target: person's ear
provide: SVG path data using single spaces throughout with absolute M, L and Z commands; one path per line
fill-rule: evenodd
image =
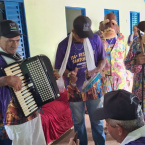
M 123 128 L 117 124 L 116 126 L 118 133 L 119 136 L 122 136 L 123 132 Z

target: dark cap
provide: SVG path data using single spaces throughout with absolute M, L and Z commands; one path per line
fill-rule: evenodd
M 93 37 L 93 33 L 91 29 L 91 22 L 90 18 L 89 18 L 85 16 L 79 16 L 76 18 L 75 19 L 73 23 L 73 27 L 75 31 L 80 38 L 88 38 L 86 37 L 91 38 Z
M 5 36 L 3 37 L 11 38 L 22 35 L 19 31 L 19 27 L 18 27 L 17 23 L 11 20 L 4 20 L 0 22 L 0 36 Z
M 142 116 L 141 102 L 138 98 L 138 97 L 131 93 L 127 91 L 123 90 L 116 90 L 118 91 L 113 91 L 105 94 L 104 99 L 104 103 L 103 108 L 101 108 L 97 109 L 97 110 L 94 115 L 95 115 L 96 120 L 108 119 L 123 120 L 134 120 Z
M 142 31 L 143 33 L 145 30 L 145 21 L 141 21 L 138 25 L 138 27 L 137 25 L 138 29 Z

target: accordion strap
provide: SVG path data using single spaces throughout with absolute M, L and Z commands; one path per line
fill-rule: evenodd
M 16 60 L 16 61 L 21 60 L 21 57 L 17 52 L 16 55 L 9 54 L 4 52 L 0 51 L 0 55 L 2 55 L 10 58 Z

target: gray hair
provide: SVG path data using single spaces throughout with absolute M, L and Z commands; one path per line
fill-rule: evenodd
M 124 120 L 126 121 L 122 120 L 118 120 L 110 119 L 106 119 L 107 121 L 110 125 L 110 126 L 115 128 L 117 124 L 118 125 L 120 126 L 128 132 L 128 133 L 133 131 L 145 125 L 144 118 L 143 114 L 142 116 L 134 120 Z

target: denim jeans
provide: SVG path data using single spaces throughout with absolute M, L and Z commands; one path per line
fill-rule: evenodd
M 6 139 L 6 134 L 4 126 L 1 126 L 0 129 L 0 145 L 12 145 L 12 140 L 11 140 L 7 138 Z
M 94 119 L 95 110 L 98 108 L 102 107 L 102 105 L 103 97 L 95 100 L 90 100 L 86 101 L 86 105 L 90 120 L 92 132 L 93 139 L 95 143 L 95 145 L 105 145 L 105 138 L 103 122 L 102 120 L 100 121 L 99 119 L 98 121 Z M 78 138 L 80 141 L 80 145 L 87 145 L 88 143 L 87 135 L 86 131 L 85 120 L 85 105 L 83 101 L 81 102 L 69 102 L 72 116 L 75 132 L 77 131 L 78 133 Z
M 0 145 L 12 145 L 12 141 L 9 139 L 2 139 L 4 140 L 0 140 Z

